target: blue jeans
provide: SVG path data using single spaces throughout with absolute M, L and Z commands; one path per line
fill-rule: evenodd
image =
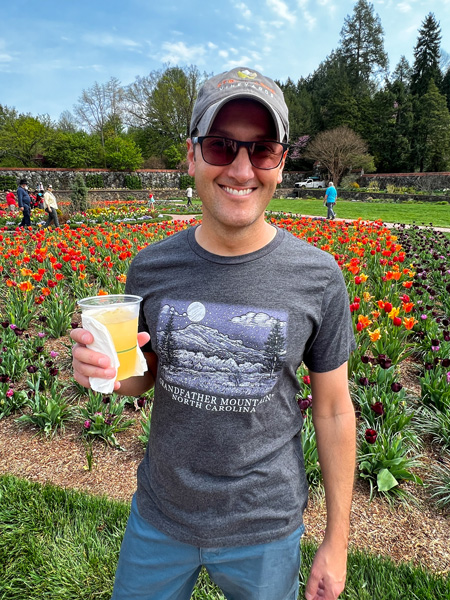
M 333 219 L 335 218 L 335 214 L 333 208 L 335 205 L 335 203 L 326 203 L 327 209 L 327 219 Z
M 133 498 L 130 516 L 122 544 L 116 575 L 112 600 L 189 600 L 202 565 L 206 568 L 211 578 L 221 589 L 228 600 L 297 600 L 299 588 L 300 548 L 300 538 L 304 531 L 303 525 L 288 537 L 266 544 L 225 548 L 200 548 L 180 542 L 167 536 L 155 528 L 140 516 L 135 498 Z

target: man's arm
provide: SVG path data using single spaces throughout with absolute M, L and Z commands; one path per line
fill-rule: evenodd
M 80 327 L 71 331 L 71 338 L 76 342 L 72 351 L 74 377 L 78 383 L 87 388 L 90 388 L 89 377 L 96 377 L 106 379 L 114 379 L 116 372 L 115 368 L 111 367 L 111 363 L 109 357 L 105 355 L 94 351 L 86 347 L 87 344 L 93 343 L 93 335 Z M 155 381 L 157 369 L 157 357 L 155 353 L 151 352 L 144 352 L 148 367 L 148 371 L 142 376 L 132 377 L 121 382 L 117 381 L 114 384 L 114 392 L 121 395 L 138 396 L 143 394 L 153 387 Z M 142 332 L 138 334 L 138 340 L 139 346 L 143 346 L 149 341 L 150 337 L 148 333 Z
M 356 434 L 355 415 L 348 388 L 347 363 L 343 363 L 338 369 L 325 373 L 310 372 L 312 397 L 312 413 L 320 462 L 325 490 L 327 513 L 327 523 L 324 539 L 315 556 L 307 584 L 305 595 L 307 600 L 335 600 L 343 590 L 345 586 L 350 513 L 354 476 L 356 447 Z

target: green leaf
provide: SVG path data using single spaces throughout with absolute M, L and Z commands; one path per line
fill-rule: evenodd
M 379 491 L 387 491 L 398 485 L 398 482 L 388 469 L 381 469 L 377 476 L 377 486 Z

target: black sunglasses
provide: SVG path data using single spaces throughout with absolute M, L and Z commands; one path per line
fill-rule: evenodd
M 267 170 L 277 168 L 281 163 L 285 151 L 289 148 L 289 144 L 272 141 L 241 141 L 229 138 L 218 136 L 201 136 L 191 138 L 194 144 L 200 144 L 202 156 L 205 162 L 214 166 L 225 166 L 231 164 L 236 157 L 241 147 L 245 147 L 247 149 L 250 162 L 255 168 Z

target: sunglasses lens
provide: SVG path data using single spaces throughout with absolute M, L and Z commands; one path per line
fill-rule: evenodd
M 283 152 L 283 146 L 276 142 L 265 141 L 263 142 L 256 142 L 251 152 L 251 161 L 254 167 L 264 169 L 271 169 L 277 167 L 280 163 Z
M 202 151 L 205 161 L 213 165 L 220 166 L 231 164 L 236 156 L 237 152 L 237 145 L 233 140 L 220 137 L 206 137 L 202 143 Z

